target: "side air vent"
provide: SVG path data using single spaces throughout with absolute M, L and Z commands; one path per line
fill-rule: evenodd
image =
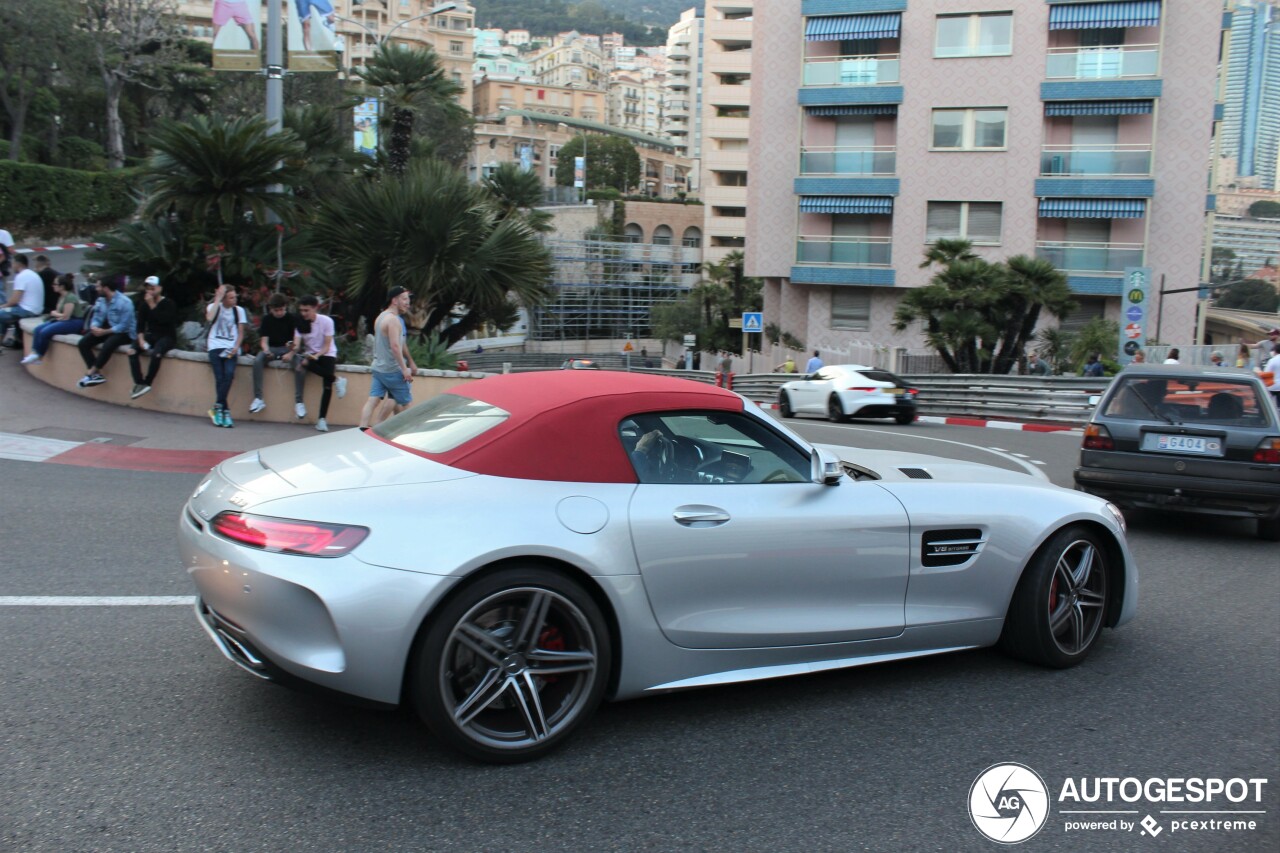
M 919 468 L 900 468 L 899 470 L 909 478 L 914 479 L 932 479 L 932 477 L 925 469 Z
M 980 551 L 985 540 L 981 531 L 977 529 L 944 529 L 925 532 L 922 536 L 922 564 L 927 567 L 942 567 L 959 565 L 969 560 Z

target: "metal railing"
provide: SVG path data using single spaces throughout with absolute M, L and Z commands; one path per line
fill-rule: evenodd
M 1155 44 L 1084 47 L 1049 48 L 1046 65 L 1046 77 L 1050 79 L 1109 79 L 1154 76 L 1158 73 L 1159 61 L 1159 46 Z
M 852 86 L 875 85 L 899 82 L 900 54 L 884 54 L 878 55 L 822 57 L 806 60 L 803 69 L 803 86 Z
M 1068 272 L 1086 272 L 1110 274 L 1123 274 L 1126 267 L 1142 266 L 1145 252 L 1144 243 L 1105 243 L 1050 241 L 1036 241 L 1036 257 L 1050 262 L 1060 270 Z
M 797 240 L 796 259 L 798 264 L 840 265 L 847 266 L 889 266 L 892 261 L 892 237 L 846 237 L 815 235 L 800 235 Z
M 1041 174 L 1046 176 L 1067 175 L 1120 176 L 1149 176 L 1151 172 L 1152 145 L 1148 144 L 1117 145 L 1047 145 L 1042 148 L 1041 161 Z
M 896 148 L 892 146 L 875 146 L 864 148 L 836 147 L 806 147 L 801 149 L 801 174 L 892 175 L 896 172 Z

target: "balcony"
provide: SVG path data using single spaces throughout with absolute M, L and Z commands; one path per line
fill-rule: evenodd
M 673 46 L 668 53 L 668 59 L 675 61 L 681 61 L 690 59 L 689 42 L 682 42 Z
M 891 267 L 891 250 L 892 242 L 890 237 L 842 237 L 826 235 L 799 235 L 797 242 L 797 265 L 808 266 Z
M 1159 71 L 1159 44 L 1141 44 L 1109 47 L 1077 48 L 1049 48 L 1046 66 L 1046 78 L 1059 80 L 1083 80 L 1118 79 L 1156 76 Z
M 1041 158 L 1041 176 L 1151 176 L 1152 147 L 1149 143 L 1128 145 L 1086 146 L 1043 146 Z
M 690 87 L 688 80 L 677 77 L 672 77 L 667 80 L 666 85 L 667 88 L 674 91 L 687 91 Z
M 880 146 L 868 148 L 809 147 L 801 148 L 801 159 L 800 174 L 805 175 L 892 175 L 896 173 L 896 148 L 891 146 Z
M 686 119 L 689 115 L 690 106 L 688 100 L 675 100 L 669 101 L 666 105 L 666 113 L 669 118 L 682 117 Z
M 871 56 L 849 56 L 827 57 L 806 60 L 804 64 L 803 86 L 869 86 L 899 82 L 900 54 L 884 54 Z
M 1050 262 L 1060 270 L 1071 273 L 1117 276 L 1123 275 L 1126 267 L 1144 266 L 1144 243 L 1103 243 L 1048 241 L 1036 241 L 1036 257 Z

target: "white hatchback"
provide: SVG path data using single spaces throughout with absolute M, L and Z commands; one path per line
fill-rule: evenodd
M 892 418 L 899 424 L 910 424 L 916 419 L 918 390 L 910 386 L 899 377 L 882 369 L 861 365 L 830 365 L 802 378 L 787 382 L 779 389 L 778 406 L 783 417 L 788 418 L 800 413 L 825 415 L 832 421 L 842 421 L 850 417 L 869 418 Z

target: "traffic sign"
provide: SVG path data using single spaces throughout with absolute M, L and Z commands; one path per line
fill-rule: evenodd
M 1140 323 L 1144 315 L 1144 311 L 1142 307 L 1138 305 L 1132 305 L 1126 309 L 1126 319 L 1132 323 Z
M 763 332 L 763 312 L 744 312 L 742 316 L 742 329 L 744 333 L 758 333 Z
M 1124 333 L 1127 338 L 1131 340 L 1134 340 L 1142 336 L 1142 331 L 1141 326 L 1137 323 L 1130 323 L 1125 326 Z
M 635 351 L 632 341 L 628 340 L 624 344 L 622 348 L 622 353 L 627 354 L 631 353 Z

